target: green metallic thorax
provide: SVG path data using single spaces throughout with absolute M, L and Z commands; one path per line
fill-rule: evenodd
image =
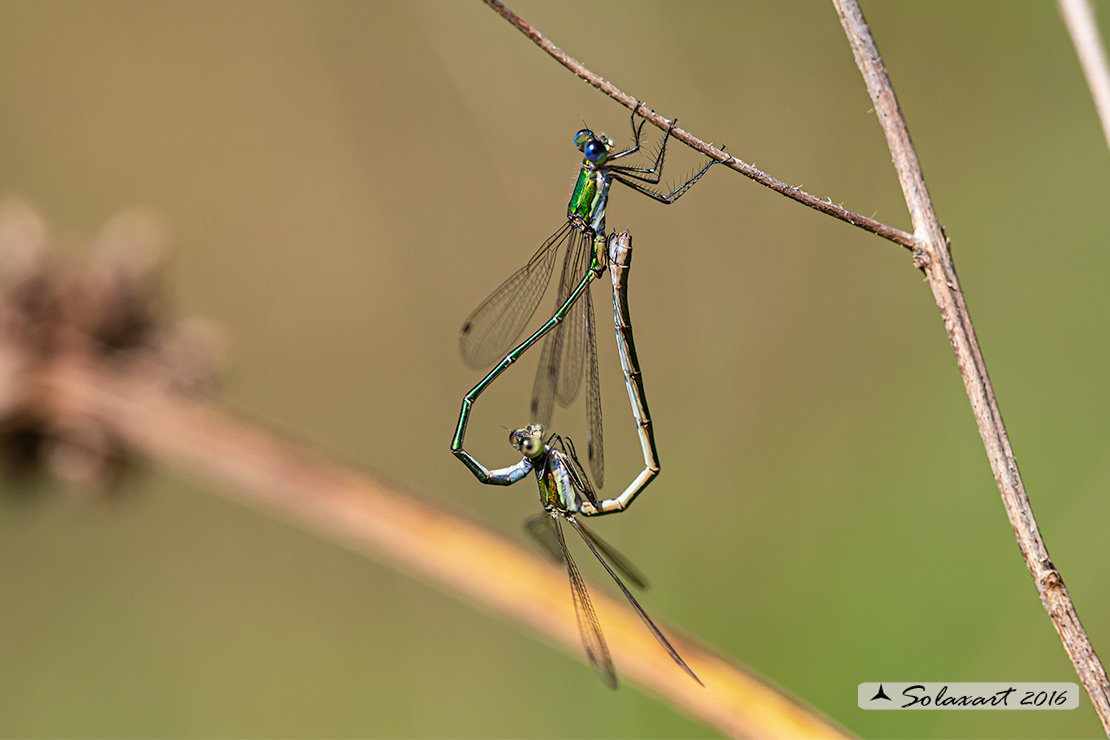
M 536 473 L 537 481 L 539 485 L 541 504 L 545 510 L 558 509 L 563 509 L 562 497 L 559 490 L 560 486 L 558 478 L 548 466 L 543 466 L 543 468 L 537 468 Z
M 568 206 L 567 216 L 569 220 L 593 234 L 605 234 L 605 210 L 610 182 L 608 174 L 604 171 L 586 163 L 581 170 L 573 190 Z
M 551 511 L 570 512 L 577 511 L 577 497 L 560 461 L 549 457 L 542 465 L 536 466 L 535 471 L 540 494 L 541 503 L 545 510 Z M 548 455 L 559 454 L 549 450 Z

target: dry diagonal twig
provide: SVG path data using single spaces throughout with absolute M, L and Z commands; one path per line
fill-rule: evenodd
M 694 136 L 676 125 L 671 131 L 672 136 L 708 157 L 783 195 L 816 210 L 863 229 L 910 249 L 915 247 L 913 236 L 905 232 L 854 212 L 805 192 L 780 180 Z M 510 10 L 499 0 L 482 0 L 531 39 L 556 60 L 582 79 L 631 110 L 637 110 L 642 117 L 662 130 L 668 130 L 671 122 L 646 107 L 640 106 L 640 102 L 590 70 L 560 49 L 533 27 Z

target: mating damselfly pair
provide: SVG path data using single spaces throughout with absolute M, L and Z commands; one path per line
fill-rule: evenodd
M 633 341 L 627 294 L 627 276 L 631 258 L 631 235 L 605 236 L 605 214 L 610 186 L 615 180 L 668 205 L 678 199 L 714 164 L 710 162 L 670 193 L 655 189 L 660 182 L 666 147 L 674 122 L 669 125 L 652 165 L 646 168 L 613 163 L 638 152 L 644 121 L 636 122 L 638 103 L 631 117 L 633 143 L 628 149 L 613 154 L 611 140 L 586 128 L 576 133 L 574 143 L 585 156 L 567 209 L 567 222 L 540 247 L 533 257 L 478 306 L 463 325 L 459 344 L 464 361 L 474 369 L 498 364 L 464 396 L 451 450 L 483 484 L 509 485 L 535 471 L 544 513 L 529 521 L 526 527 L 567 570 L 580 634 L 589 659 L 608 686 L 616 688 L 616 674 L 584 582 L 566 546 L 561 527 L 562 520 L 575 529 L 676 663 L 700 684 L 697 678 L 621 581 L 616 570 L 641 588 L 647 583 L 628 561 L 579 522 L 577 515 L 592 516 L 624 510 L 659 472 L 654 434 Z M 614 295 L 614 327 L 620 360 L 644 458 L 644 468 L 620 495 L 600 500 L 579 461 L 571 439 L 554 434 L 544 440 L 556 400 L 566 407 L 578 395 L 584 370 L 586 375 L 587 459 L 599 489 L 604 481 L 604 461 L 595 318 L 589 286 L 608 269 L 611 273 Z M 490 471 L 462 447 L 470 412 L 479 395 L 531 346 L 546 336 L 530 404 L 531 424 L 510 433 L 510 441 L 525 457 L 516 465 Z M 513 347 L 541 300 L 560 252 L 564 257 L 554 313 L 538 330 Z

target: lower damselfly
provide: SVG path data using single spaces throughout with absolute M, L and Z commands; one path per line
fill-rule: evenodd
M 647 588 L 647 580 L 627 559 L 578 520 L 577 515 L 597 511 L 601 505 L 578 459 L 571 439 L 553 435 L 544 441 L 544 429 L 536 424 L 510 432 L 510 443 L 524 455 L 521 462 L 509 468 L 487 472 L 487 484 L 507 484 L 521 479 L 530 471 L 535 472 L 544 512 L 526 522 L 525 527 L 544 547 L 554 560 L 564 564 L 568 574 L 579 633 L 588 659 L 607 686 L 614 689 L 618 686 L 615 668 L 585 583 L 568 549 L 561 526 L 564 521 L 575 530 L 614 581 L 648 628 L 678 666 L 699 684 L 704 685 L 663 634 L 618 576 L 618 572 L 639 588 Z
M 535 378 L 530 407 L 530 422 L 550 426 L 555 400 L 564 407 L 570 405 L 579 393 L 584 369 L 586 377 L 587 459 L 598 489 L 604 485 L 604 453 L 594 314 L 588 283 L 606 270 L 605 212 L 611 183 L 618 182 L 667 205 L 674 202 L 699 180 L 715 161 L 711 161 L 672 192 L 656 189 L 660 183 L 667 143 L 676 121 L 671 121 L 652 164 L 647 167 L 628 166 L 617 162 L 639 151 L 644 120 L 635 121 L 640 108 L 638 102 L 630 119 L 633 141 L 629 148 L 614 153 L 612 140 L 587 128 L 576 132 L 573 143 L 585 155 L 567 208 L 567 220 L 518 271 L 509 277 L 470 314 L 460 330 L 460 352 L 466 365 L 477 370 L 501 361 L 477 387 L 479 392 L 521 353 L 513 348 L 546 291 L 556 261 L 562 251 L 562 270 L 556 293 L 556 314 L 565 306 L 553 333 L 546 339 Z
M 660 471 L 653 427 L 634 341 L 628 297 L 628 282 L 632 256 L 631 235 L 626 231 L 620 235 L 614 234 L 609 238 L 606 256 L 613 288 L 614 331 L 621 365 L 644 460 L 644 468 L 620 494 L 612 498 L 598 499 L 592 493 L 579 503 L 575 512 L 590 516 L 623 511 Z M 527 458 L 515 467 L 491 471 L 464 449 L 464 439 L 470 412 L 481 392 L 522 354 L 560 323 L 579 295 L 596 275 L 592 272 L 580 282 L 548 321 L 509 354 L 503 361 L 464 396 L 451 450 L 481 482 L 498 485 L 509 485 L 521 479 L 533 466 Z

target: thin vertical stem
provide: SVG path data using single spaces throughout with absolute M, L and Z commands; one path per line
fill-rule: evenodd
M 917 247 L 914 263 L 924 270 L 945 326 L 1002 500 L 1023 557 L 1046 610 L 1106 732 L 1110 735 L 1110 687 L 1104 670 L 1079 619 L 1062 578 L 1049 557 L 1021 479 L 956 273 L 946 238 L 936 216 L 908 130 L 880 56 L 856 0 L 833 0 L 885 135 L 912 220 Z
M 1108 146 L 1110 148 L 1110 73 L 1104 48 L 1099 35 L 1092 8 L 1089 0 L 1057 0 L 1057 5 L 1070 35 L 1092 96 Z

